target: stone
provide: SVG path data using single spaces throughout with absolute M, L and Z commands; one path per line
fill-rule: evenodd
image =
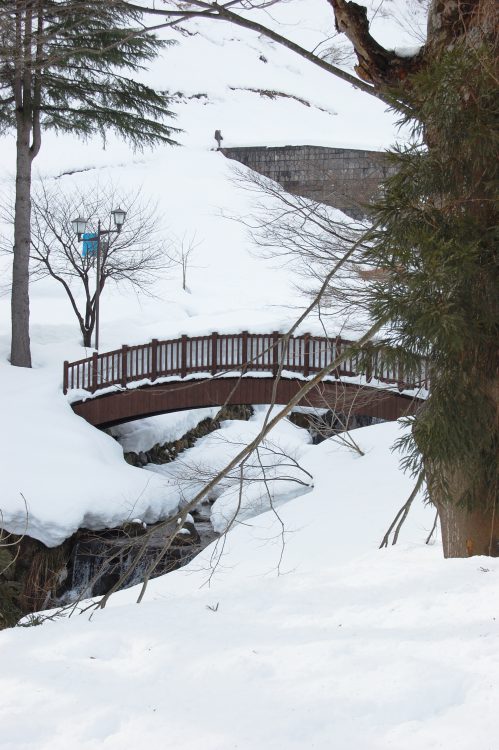
M 221 149 L 225 156 L 242 162 L 254 170 L 278 182 L 290 192 L 312 198 L 341 209 L 354 218 L 358 219 L 366 217 L 366 209 L 359 207 L 359 204 L 366 204 L 376 193 L 382 180 L 394 170 L 384 153 L 364 150 L 331 148 L 305 145 L 301 146 L 269 147 L 250 147 Z

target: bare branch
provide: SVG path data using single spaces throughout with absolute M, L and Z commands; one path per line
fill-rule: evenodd
M 399 510 L 383 538 L 379 546 L 380 549 L 388 546 L 390 534 L 394 528 L 395 530 L 392 542 L 392 546 L 397 543 L 399 534 L 404 522 L 405 522 L 411 506 L 419 491 L 424 481 L 424 474 L 420 473 L 416 483 L 409 497 Z

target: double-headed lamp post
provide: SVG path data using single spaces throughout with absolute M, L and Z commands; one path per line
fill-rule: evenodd
M 98 222 L 96 238 L 96 287 L 95 310 L 95 350 L 98 351 L 99 347 L 99 308 L 101 284 L 100 281 L 101 257 L 101 237 L 115 233 L 119 234 L 123 226 L 126 216 L 126 211 L 120 208 L 111 211 L 115 226 L 115 229 L 109 229 L 105 230 L 101 228 L 101 222 L 99 218 Z M 88 220 L 78 217 L 71 222 L 73 229 L 78 237 L 78 241 L 82 240 L 82 235 L 87 231 Z

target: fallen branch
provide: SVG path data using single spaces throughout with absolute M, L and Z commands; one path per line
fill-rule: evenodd
M 392 544 L 393 546 L 397 543 L 400 531 L 408 515 L 410 508 L 422 485 L 424 478 L 423 472 L 420 474 L 414 488 L 406 502 L 402 505 L 384 536 L 380 545 L 379 544 L 379 549 L 388 547 L 389 539 L 392 530 L 395 529 Z
M 438 509 L 435 514 L 434 522 L 431 530 L 425 542 L 425 544 L 429 544 L 432 537 L 436 529 L 438 518 Z

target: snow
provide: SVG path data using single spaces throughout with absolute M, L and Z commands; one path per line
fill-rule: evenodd
M 82 526 L 95 530 L 127 520 L 131 513 L 151 522 L 171 513 L 177 503 L 157 477 L 150 477 L 146 485 L 142 470 L 124 465 L 118 445 L 106 435 L 95 436 L 95 431 L 72 413 L 61 392 L 62 364 L 91 354 L 78 344 L 79 332 L 65 294 L 50 280 L 33 283 L 31 301 L 31 329 L 34 369 L 31 373 L 12 371 L 7 362 L 9 347 L 9 296 L 0 298 L 0 348 L 2 383 L 0 405 L 2 415 L 4 468 L 0 476 L 0 491 L 3 526 L 16 534 L 24 531 L 53 547 Z M 159 213 L 163 216 L 165 237 L 195 231 L 201 243 L 188 279 L 190 294 L 183 290 L 176 270 L 168 271 L 158 278 L 152 296 L 136 295 L 125 287 L 106 287 L 101 297 L 101 351 L 158 339 L 176 338 L 181 332 L 190 335 L 247 330 L 254 332 L 287 331 L 307 302 L 295 293 L 293 271 L 255 255 L 243 224 L 223 218 L 220 214 L 248 216 L 252 209 L 252 195 L 234 185 L 231 163 L 219 154 L 200 150 L 163 148 L 143 162 L 106 169 L 98 178 L 112 181 L 125 191 L 143 183 L 146 194 L 158 198 Z M 341 320 L 330 322 L 329 334 L 356 338 Z M 312 316 L 297 331 L 324 334 L 321 322 Z M 57 186 L 75 185 L 76 175 L 58 179 Z M 86 172 L 78 177 L 85 184 L 91 184 L 94 175 Z M 151 439 L 161 442 L 161 431 Z M 26 473 L 26 460 L 30 461 L 30 471 Z
M 0 632 L 0 717 L 2 750 L 134 750 L 138 747 L 179 750 L 396 750 L 496 748 L 499 731 L 498 559 L 443 560 L 440 542 L 424 543 L 433 522 L 433 510 L 415 501 L 396 547 L 378 550 L 380 538 L 413 487 L 390 448 L 400 433 L 398 424 L 383 424 L 354 431 L 361 453 L 332 440 L 313 447 L 306 432 L 283 420 L 272 433 L 260 457 L 281 449 L 287 456 L 271 473 L 265 489 L 253 455 L 241 499 L 233 475 L 212 492 L 213 522 L 220 531 L 231 523 L 231 533 L 206 549 L 185 568 L 152 581 L 139 608 L 136 588 L 117 593 L 104 611 L 46 620 L 42 627 L 18 628 Z M 166 238 L 194 232 L 201 243 L 184 293 L 175 272 L 159 277 L 152 298 L 106 287 L 102 299 L 102 350 L 187 333 L 285 330 L 303 306 L 290 268 L 277 267 L 253 254 L 242 222 L 224 220 L 222 214 L 245 217 L 251 213 L 250 198 L 232 183 L 231 163 L 213 151 L 213 130 L 222 128 L 225 145 L 305 144 L 384 149 L 398 136 L 392 118 L 382 103 L 312 67 L 267 40 L 225 24 L 197 25 L 197 36 L 185 38 L 148 72 L 151 82 L 185 94 L 177 107 L 181 148 L 134 154 L 111 136 L 105 146 L 46 133 L 36 167 L 39 175 L 54 179 L 62 192 L 75 184 L 112 181 L 124 190 L 143 184 L 145 193 L 157 199 Z M 249 422 L 226 422 L 171 464 L 137 469 L 123 462 L 122 450 L 146 451 L 157 442 L 176 440 L 214 408 L 156 417 L 113 430 L 121 443 L 75 416 L 62 392 L 62 361 L 87 357 L 65 296 L 46 280 L 32 285 L 32 341 L 34 368 L 29 371 L 9 366 L 9 299 L 0 297 L 0 393 L 1 437 L 0 507 L 3 527 L 56 545 L 81 526 L 98 529 L 128 520 L 151 522 L 170 513 L 256 434 L 266 415 L 260 407 Z M 310 49 L 333 33 L 332 8 L 323 0 L 291 0 L 261 12 L 266 23 L 281 28 Z M 419 44 L 424 2 L 376 0 L 368 12 L 378 40 L 399 50 Z M 2 191 L 9 192 L 14 167 L 13 137 L 0 139 Z M 310 101 L 310 108 L 295 99 L 262 97 L 248 88 L 280 91 Z M 348 335 L 342 321 L 328 321 L 333 334 Z M 8 277 L 8 263 L 0 257 L 2 286 Z M 312 318 L 300 330 L 323 332 Z M 390 14 L 409 21 L 404 32 Z M 189 99 L 200 92 L 210 98 Z
M 118 524 L 133 514 L 150 521 L 169 514 L 178 503 L 165 495 L 162 479 L 123 464 L 122 453 L 116 442 L 75 416 L 61 393 L 62 361 L 75 360 L 90 354 L 78 344 L 79 333 L 67 300 L 55 284 L 47 280 L 33 284 L 31 305 L 34 370 L 30 372 L 12 370 L 6 362 L 9 349 L 9 297 L 0 298 L 1 319 L 0 330 L 1 375 L 0 404 L 3 431 L 2 450 L 5 461 L 0 478 L 1 509 L 4 527 L 17 534 L 25 530 L 51 547 L 58 544 L 81 526 L 94 529 Z M 114 177 L 121 186 L 135 186 L 144 179 L 151 194 L 159 196 L 169 220 L 168 233 L 182 233 L 194 223 L 199 237 L 204 241 L 190 279 L 191 294 L 182 291 L 176 272 L 167 272 L 157 283 L 154 297 L 136 296 L 125 288 L 107 288 L 101 298 L 101 343 L 104 350 L 157 338 L 174 338 L 180 333 L 190 334 L 216 330 L 238 330 L 252 325 L 253 330 L 273 330 L 290 324 L 295 314 L 284 307 L 291 281 L 248 253 L 249 242 L 241 225 L 219 219 L 219 207 L 230 207 L 231 212 L 248 210 L 248 197 L 237 192 L 230 182 L 230 165 L 221 155 L 194 151 L 162 149 L 147 164 L 109 169 L 107 177 Z M 177 177 L 165 185 L 164 172 L 173 172 Z M 163 435 L 160 429 L 153 442 L 169 437 L 169 429 Z M 175 419 L 171 417 L 162 422 L 175 430 Z M 27 500 L 28 520 L 21 495 Z M 226 264 L 229 250 L 232 264 Z
M 394 47 L 394 52 L 398 55 L 402 57 L 412 57 L 418 54 L 421 48 L 421 44 L 416 46 L 398 47 Z
M 189 373 L 184 378 L 176 375 L 160 377 L 153 381 L 149 378 L 143 378 L 129 383 L 125 386 L 115 385 L 98 388 L 94 393 L 82 388 L 68 389 L 67 400 L 71 403 L 89 400 L 113 393 L 140 388 L 147 385 L 189 381 L 210 379 L 208 372 Z M 367 379 L 365 375 L 345 375 L 341 377 L 342 382 L 361 386 L 365 388 L 376 388 L 396 393 L 401 392 L 405 395 L 418 398 L 427 398 L 428 390 L 422 387 L 412 388 L 407 387 L 400 391 L 397 384 L 385 382 L 376 378 Z M 273 374 L 271 370 L 248 371 L 243 374 L 236 370 L 228 370 L 215 375 L 216 379 L 233 378 L 272 378 Z M 283 369 L 279 377 L 285 379 L 299 380 L 305 382 L 314 376 L 305 376 L 301 373 Z M 332 376 L 325 376 L 322 382 L 335 382 L 336 378 Z M 281 331 L 276 331 L 285 333 L 285 326 Z
M 83 420 L 76 418 L 60 389 L 60 375 L 51 368 L 30 370 L 13 368 L 2 361 L 0 365 L 1 390 L 0 395 L 3 434 L 2 445 L 4 459 L 0 481 L 1 493 L 2 526 L 11 532 L 21 534 L 25 532 L 51 546 L 56 546 L 79 528 L 95 529 L 115 526 L 137 516 L 147 522 L 153 522 L 176 509 L 178 501 L 165 497 L 165 483 L 160 477 L 143 473 L 124 463 L 122 449 L 113 438 L 93 428 Z
M 243 523 L 246 519 L 268 510 L 271 502 L 274 508 L 294 497 L 310 490 L 314 478 L 300 467 L 299 462 L 311 440 L 307 431 L 297 427 L 287 420 L 283 420 L 273 429 L 256 454 L 244 465 L 244 483 L 242 489 L 240 483 L 240 472 L 236 469 L 223 479 L 211 493 L 209 499 L 216 499 L 212 507 L 211 520 L 214 530 L 221 533 L 230 525 Z M 269 406 L 254 406 L 254 413 L 248 422 L 238 420 L 222 422 L 220 429 L 197 441 L 194 447 L 184 452 L 176 461 L 163 465 L 149 464 L 146 468 L 166 478 L 182 499 L 181 504 L 188 502 L 201 490 L 209 479 L 224 468 L 239 452 L 242 446 L 255 439 L 262 429 L 267 419 L 279 411 L 279 406 L 269 411 Z
M 0 298 L 0 348 L 2 383 L 0 398 L 3 431 L 2 446 L 4 464 L 0 479 L 2 523 L 7 530 L 17 533 L 24 531 L 53 547 L 81 526 L 94 529 L 118 524 L 134 514 L 151 522 L 171 513 L 178 501 L 165 491 L 161 478 L 150 475 L 147 482 L 141 469 L 123 465 L 121 450 L 113 439 L 96 431 L 72 413 L 61 391 L 63 360 L 73 361 L 91 354 L 78 344 L 79 332 L 67 299 L 59 287 L 48 279 L 32 285 L 31 328 L 34 369 L 30 372 L 12 370 L 7 363 L 9 348 L 9 296 Z M 152 296 L 136 295 L 125 287 L 105 289 L 101 297 L 101 350 L 106 351 L 127 344 L 143 343 L 153 338 L 165 339 L 214 331 L 231 332 L 250 328 L 253 332 L 287 330 L 296 317 L 296 306 L 289 308 L 290 295 L 299 304 L 292 286 L 291 274 L 252 254 L 244 225 L 221 218 L 220 210 L 245 215 L 250 211 L 251 196 L 233 186 L 230 162 L 219 154 L 190 150 L 160 149 L 145 163 L 107 169 L 106 176 L 124 189 L 144 182 L 150 195 L 156 196 L 168 223 L 164 233 L 181 235 L 194 227 L 203 243 L 190 271 L 190 294 L 183 291 L 176 271 L 167 271 L 159 277 Z M 303 328 L 322 331 L 313 319 Z M 66 180 L 72 184 L 74 175 L 58 180 L 62 190 Z M 165 181 L 165 173 L 175 174 L 175 180 Z M 81 176 L 82 182 L 92 179 L 86 172 Z M 153 439 L 160 442 L 161 430 Z M 28 514 L 20 493 L 26 500 Z
M 118 440 L 124 452 L 146 452 L 157 444 L 164 444 L 180 439 L 188 432 L 196 427 L 199 423 L 208 418 L 213 419 L 219 410 L 217 406 L 208 408 L 188 410 L 177 413 L 164 414 L 116 426 L 110 429 L 111 434 Z
M 8 750 L 132 750 L 137 747 L 221 750 L 284 750 L 361 748 L 365 750 L 418 750 L 422 747 L 493 750 L 498 729 L 499 616 L 497 609 L 497 559 L 442 560 L 440 546 L 423 544 L 433 516 L 421 503 L 411 511 L 398 546 L 378 551 L 380 535 L 412 487 L 409 478 L 401 474 L 389 447 L 398 432 L 397 424 L 382 425 L 355 431 L 364 457 L 329 442 L 303 449 L 302 461 L 315 473 L 314 490 L 277 508 L 286 530 L 283 558 L 279 519 L 270 511 L 234 527 L 209 586 L 205 585 L 221 550 L 212 545 L 186 568 L 150 582 L 144 603 L 136 607 L 137 588 L 118 593 L 105 610 L 47 622 L 42 627 L 14 629 L 0 633 L 2 749 Z

